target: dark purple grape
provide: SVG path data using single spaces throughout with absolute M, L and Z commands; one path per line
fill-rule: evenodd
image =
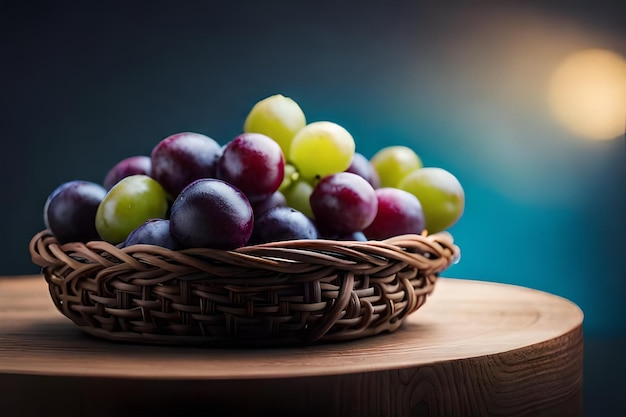
M 180 244 L 174 239 L 170 232 L 170 221 L 167 219 L 151 219 L 148 220 L 131 232 L 125 241 L 123 246 L 130 246 L 138 244 L 144 244 L 155 245 L 174 250 L 180 249 Z
M 370 161 L 363 155 L 357 152 L 353 156 L 350 166 L 346 170 L 346 172 L 350 172 L 358 175 L 364 178 L 374 188 L 380 188 L 380 178 L 377 172 L 374 168 Z
M 255 218 L 259 217 L 263 213 L 268 210 L 275 207 L 283 206 L 283 207 L 287 205 L 286 199 L 282 192 L 276 191 L 269 197 L 263 200 L 253 203 L 251 203 L 253 210 Z
M 412 194 L 406 191 L 400 189 L 388 187 L 384 187 L 376 190 L 376 194 L 378 202 L 378 211 L 374 220 L 368 227 L 363 230 L 368 239 L 380 240 L 403 234 L 421 234 L 425 226 L 425 218 L 420 201 Z
M 355 232 L 339 234 L 333 234 L 321 236 L 325 239 L 337 240 L 344 241 L 366 241 L 368 240 L 364 233 L 360 231 Z
M 356 231 L 348 234 L 345 234 L 337 236 L 337 239 L 340 240 L 364 241 L 368 240 L 364 233 L 360 231 Z
M 120 161 L 111 168 L 107 173 L 103 182 L 103 186 L 108 190 L 110 189 L 122 179 L 132 175 L 144 175 L 151 176 L 152 167 L 151 158 L 144 155 L 139 155 L 126 158 Z
M 374 188 L 363 178 L 359 175 L 347 172 L 342 172 L 322 178 L 314 188 L 309 199 L 318 227 L 327 234 L 345 234 L 363 230 L 374 220 L 377 210 L 377 200 Z
M 171 206 L 170 229 L 173 237 L 185 247 L 204 247 L 229 250 L 245 245 L 248 241 L 252 232 L 254 223 L 252 207 L 243 193 L 233 186 L 221 180 L 215 179 L 200 179 L 193 182 L 182 190 Z
M 277 142 L 265 135 L 258 133 L 243 133 L 235 138 L 226 145 L 221 156 L 217 162 L 216 173 L 217 178 L 221 179 L 233 185 L 242 191 L 252 203 L 264 200 L 279 189 L 284 177 L 285 160 L 281 149 Z
M 250 244 L 257 244 L 269 242 L 280 241 L 304 239 L 317 239 L 319 235 L 316 227 L 312 220 L 301 212 L 289 207 L 275 207 L 270 209 L 258 217 L 255 221 L 254 231 L 250 240 Z
M 49 195 L 44 205 L 44 223 L 60 243 L 73 242 L 84 242 L 101 239 L 96 229 L 95 220 L 97 210 L 100 203 L 105 196 L 107 192 L 103 186 L 89 181 L 73 180 L 60 185 Z
M 195 180 L 203 178 L 215 178 L 216 163 L 221 154 L 221 147 L 214 139 L 198 133 L 188 132 L 182 132 L 168 137 L 160 141 L 153 149 L 151 153 L 152 171 L 152 177 L 161 184 L 167 193 L 174 199 L 188 185 Z

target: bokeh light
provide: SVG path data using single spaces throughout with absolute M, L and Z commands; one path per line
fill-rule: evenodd
M 600 140 L 612 139 L 624 134 L 626 122 L 626 61 L 618 54 L 608 50 L 598 49 L 586 49 L 575 53 L 569 56 L 559 64 L 552 74 L 549 86 L 549 101 L 551 109 L 557 121 L 574 134 L 587 139 Z

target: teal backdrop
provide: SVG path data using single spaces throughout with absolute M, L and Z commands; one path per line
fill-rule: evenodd
M 369 157 L 383 146 L 400 144 L 412 147 L 427 166 L 440 166 L 454 173 L 466 188 L 466 206 L 463 218 L 451 230 L 462 250 L 462 260 L 445 272 L 447 276 L 515 284 L 551 292 L 574 301 L 585 313 L 584 329 L 591 355 L 587 359 L 589 399 L 618 400 L 624 382 L 593 392 L 594 381 L 618 380 L 618 369 L 600 358 L 624 350 L 626 331 L 626 192 L 626 148 L 623 133 L 612 140 L 592 141 L 577 137 L 555 121 L 546 102 L 551 71 L 569 54 L 588 48 L 602 48 L 626 56 L 625 8 L 622 1 L 495 2 L 343 1 L 304 1 L 56 2 L 52 3 L 2 2 L 0 13 L 0 60 L 2 163 L 0 167 L 2 239 L 0 275 L 38 273 L 28 255 L 28 239 L 43 227 L 42 208 L 47 195 L 60 183 L 74 179 L 102 181 L 107 170 L 122 157 L 148 153 L 158 141 L 178 131 L 198 131 L 224 143 L 240 132 L 247 112 L 257 100 L 278 92 L 293 98 L 301 105 L 309 121 L 332 120 L 346 127 L 356 139 L 358 151 Z

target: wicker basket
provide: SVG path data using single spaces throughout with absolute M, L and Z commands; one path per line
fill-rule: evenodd
M 47 229 L 32 237 L 29 247 L 33 262 L 41 267 L 53 301 L 59 311 L 85 332 L 107 340 L 159 344 L 258 345 L 298 344 L 355 339 L 397 329 L 408 315 L 422 306 L 433 289 L 439 274 L 457 260 L 460 252 L 449 233 L 398 236 L 384 241 L 367 241 L 296 240 L 243 247 L 233 251 L 202 249 L 171 250 L 151 245 L 135 245 L 121 249 L 102 241 L 60 244 Z

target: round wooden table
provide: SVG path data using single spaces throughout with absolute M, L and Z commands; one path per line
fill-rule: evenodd
M 115 343 L 86 335 L 54 308 L 42 276 L 0 277 L 0 415 L 4 417 L 21 416 L 181 416 L 192 415 L 221 416 L 488 416 L 582 416 L 583 314 L 572 302 L 547 293 L 516 286 L 442 277 L 425 306 L 410 316 L 398 331 L 355 341 L 294 348 L 222 349 L 201 347 L 159 346 Z

